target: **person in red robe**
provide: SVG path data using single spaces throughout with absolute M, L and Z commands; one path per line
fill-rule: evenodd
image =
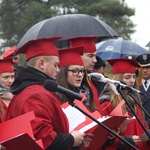
M 144 133 L 144 131 L 142 127 L 137 120 L 138 119 L 132 119 L 131 118 L 135 116 L 129 107 L 126 103 L 122 106 L 122 114 L 128 113 L 130 119 L 131 119 L 130 121 L 126 121 L 119 127 L 117 132 L 126 140 L 136 147 L 140 150 L 149 150 L 150 148 L 147 142 L 143 142 L 140 138 L 139 136 Z M 112 66 L 113 79 L 115 80 L 122 81 L 127 85 L 134 88 L 138 89 L 138 84 L 140 80 L 136 81 L 137 80 L 136 73 L 136 68 L 140 68 L 140 66 L 135 60 L 131 59 L 109 59 L 111 60 L 107 60 Z M 112 111 L 119 103 L 123 101 L 122 97 L 116 93 L 110 90 L 109 92 L 105 93 L 105 90 L 101 95 L 100 101 L 102 113 L 102 115 L 109 115 Z M 144 117 L 144 113 L 141 109 L 128 94 L 128 91 L 124 90 L 123 91 L 128 102 L 139 119 L 145 128 L 146 129 L 148 129 L 148 126 L 146 122 Z M 103 150 L 130 150 L 131 148 L 125 143 L 117 138 L 116 138 L 114 142 L 110 146 L 106 145 L 103 146 Z M 139 104 L 141 104 L 140 95 L 137 93 L 132 96 L 137 100 L 138 100 Z
M 9 103 L 11 100 L 13 95 L 12 94 L 11 92 L 10 94 L 10 87 L 12 84 L 14 80 L 14 71 L 12 67 L 12 59 L 10 58 L 11 59 L 7 58 L 9 59 L 1 59 L 0 62 L 0 123 L 3 123 L 5 119 L 7 110 L 8 108 Z M 0 150 L 6 150 L 6 148 L 4 146 L 0 145 Z
M 19 54 L 15 54 L 16 50 L 17 47 L 15 46 L 13 46 L 9 48 L 1 55 L 2 60 L 3 59 L 12 58 L 13 63 L 13 67 L 14 71 L 16 70 L 20 62 L 20 55 Z
M 87 98 L 85 99 L 83 103 L 86 107 L 87 108 L 92 112 L 97 111 L 101 114 L 101 112 L 99 100 L 99 95 L 98 91 L 100 91 L 95 87 L 97 87 L 91 78 L 89 78 L 88 74 L 92 72 L 93 72 L 96 61 L 97 63 L 96 54 L 96 46 L 94 41 L 99 39 L 95 36 L 80 36 L 82 37 L 77 37 L 66 39 L 69 43 L 70 47 L 73 48 L 79 46 L 80 46 L 84 47 L 83 52 L 82 59 L 84 63 L 86 72 L 84 75 L 84 77 L 80 87 L 79 86 L 78 91 L 79 93 L 83 93 L 85 94 Z M 89 147 L 85 150 L 93 150 Z M 99 138 L 103 138 L 100 134 Z M 96 149 L 93 149 L 95 150 L 99 150 L 100 148 Z M 102 84 L 98 82 L 97 82 L 97 84 Z
M 60 65 L 59 63 L 60 71 L 58 75 L 57 75 L 56 79 L 59 85 L 65 88 L 75 92 L 79 93 L 78 88 L 80 87 L 84 77 L 84 75 L 86 71 L 84 66 L 83 61 L 81 57 L 83 53 L 83 47 L 76 47 L 74 48 L 68 48 L 62 49 L 58 51 L 59 53 Z M 69 100 L 68 96 L 61 93 L 56 92 L 56 93 L 61 99 L 62 104 L 68 101 L 70 101 Z
M 6 59 L 1 59 L 0 62 L 0 102 L 3 107 L 3 114 L 1 118 L 1 121 L 5 121 L 4 120 L 7 110 L 8 106 L 13 96 L 14 95 L 10 92 L 10 88 L 12 84 L 14 81 L 14 72 L 12 62 L 13 64 L 12 59 L 13 58 L 4 58 Z
M 96 61 L 97 63 L 96 56 L 96 46 L 94 40 L 96 40 L 99 38 L 95 36 L 82 36 L 80 37 L 76 37 L 68 39 L 65 39 L 70 43 L 70 47 L 83 46 L 84 48 L 82 57 L 85 67 L 86 72 L 85 74 L 81 85 L 79 91 L 85 93 L 85 94 L 87 98 L 85 102 L 84 101 L 85 106 L 91 110 L 93 113 L 96 109 L 97 110 L 101 113 L 99 101 L 98 97 L 98 90 L 91 79 L 88 77 L 88 73 L 92 72 L 94 68 Z
M 73 92 L 79 93 L 78 88 L 80 88 L 82 81 L 86 72 L 85 69 L 83 61 L 81 57 L 83 54 L 83 47 L 75 47 L 73 48 L 66 48 L 59 50 L 59 55 L 60 63 L 59 65 L 60 69 L 60 73 L 58 74 L 56 79 L 57 79 L 58 84 L 63 87 L 70 90 L 71 91 L 75 91 Z M 70 99 L 70 97 L 61 93 L 57 92 L 54 93 L 57 95 L 61 102 L 63 104 L 67 102 L 74 104 L 73 103 L 73 99 Z M 93 137 L 93 135 L 88 133 L 85 138 L 84 137 L 83 143 L 85 143 L 84 148 L 89 146 L 91 141 L 91 137 Z M 84 103 L 84 98 L 86 98 L 85 95 L 84 97 L 82 92 L 82 100 Z
M 34 111 L 36 118 L 31 123 L 33 130 L 35 140 L 41 139 L 45 150 L 61 150 L 78 149 L 82 142 L 85 134 L 78 131 L 75 131 L 69 134 L 68 120 L 61 107 L 60 102 L 54 93 L 49 91 L 44 88 L 44 84 L 45 80 L 50 79 L 55 81 L 56 76 L 59 72 L 59 56 L 57 48 L 56 50 L 55 42 L 61 37 L 54 37 L 50 38 L 45 38 L 33 40 L 29 41 L 16 51 L 19 54 L 26 54 L 27 67 L 23 67 L 19 66 L 16 71 L 16 75 L 15 80 L 11 87 L 11 91 L 14 95 L 14 96 L 9 106 L 6 118 L 8 120 L 28 112 Z

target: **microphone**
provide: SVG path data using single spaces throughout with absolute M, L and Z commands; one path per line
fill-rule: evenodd
M 69 98 L 72 100 L 77 99 L 78 100 L 82 100 L 82 96 L 81 95 L 77 93 L 67 89 L 61 86 L 59 86 L 57 82 L 53 80 L 49 79 L 47 79 L 44 83 L 44 88 L 47 90 L 52 92 L 56 92 L 56 91 L 60 93 L 64 94 Z
M 88 76 L 94 80 L 97 80 L 98 82 L 111 83 L 115 85 L 116 87 L 118 85 L 123 88 L 132 92 L 142 93 L 144 93 L 136 89 L 126 85 L 127 84 L 124 84 L 119 81 L 107 78 L 105 78 L 102 74 L 98 73 L 89 73 Z

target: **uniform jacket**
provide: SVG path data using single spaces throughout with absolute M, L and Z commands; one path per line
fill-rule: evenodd
M 142 84 L 140 87 L 140 91 L 141 91 L 145 94 L 141 94 L 141 98 L 144 109 L 148 112 L 149 116 L 150 114 L 150 85 L 147 90 L 147 92 L 144 88 Z M 145 115 L 146 120 L 150 128 L 150 118 L 149 117 Z

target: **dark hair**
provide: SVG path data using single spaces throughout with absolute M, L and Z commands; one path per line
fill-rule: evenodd
M 60 70 L 59 74 L 57 76 L 57 81 L 60 86 L 64 86 L 63 87 L 71 90 L 73 89 L 70 89 L 69 84 L 68 86 L 67 77 L 67 71 L 69 66 L 64 66 L 66 67 L 61 67 Z M 62 103 L 66 102 L 68 99 L 66 96 L 66 95 L 59 93 L 59 97 L 60 97 Z
M 59 85 L 64 87 L 65 88 L 66 88 L 75 92 L 79 92 L 79 88 L 75 88 L 69 85 L 67 81 L 67 73 L 69 66 L 64 66 L 66 67 L 61 67 L 60 70 L 59 74 L 57 76 L 57 81 Z M 95 111 L 96 109 L 95 103 L 94 100 L 94 95 L 92 90 L 88 82 L 88 80 L 86 76 L 86 74 L 83 79 L 82 84 L 83 84 L 89 89 L 90 97 L 89 104 L 89 108 L 91 111 Z M 66 95 L 59 93 L 55 94 L 58 95 L 61 100 L 61 103 L 67 102 L 68 101 L 68 97 L 67 99 Z
M 95 64 L 94 69 L 98 69 L 103 66 L 104 68 L 106 66 L 105 61 L 104 63 L 104 59 L 103 61 L 99 56 L 96 56 L 97 62 Z

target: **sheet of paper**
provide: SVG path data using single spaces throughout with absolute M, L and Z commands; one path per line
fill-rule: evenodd
M 70 132 L 76 128 L 79 124 L 83 123 L 86 119 L 85 115 L 82 113 L 77 109 L 71 106 L 66 107 L 68 108 L 63 108 L 63 110 L 67 117 L 69 122 L 69 125 L 70 129 L 69 130 Z
M 89 149 L 98 149 L 108 140 L 107 135 L 109 131 L 104 128 L 104 125 L 112 130 L 117 130 L 118 126 L 123 123 L 122 122 L 128 117 L 119 115 L 120 116 L 101 116 L 101 114 L 97 111 L 91 112 L 83 105 L 82 101 L 76 101 L 75 99 L 74 103 L 75 101 L 76 106 L 80 107 L 80 108 L 91 116 L 95 119 L 99 121 L 99 122 L 98 125 L 96 122 L 89 117 L 84 114 L 82 114 L 79 110 L 74 107 L 71 106 L 67 103 L 62 104 L 62 106 L 61 106 L 67 117 L 69 121 L 70 129 L 70 131 L 74 130 L 79 130 L 80 132 L 91 133 L 94 135 L 92 139 L 92 141 L 89 147 Z M 101 124 L 99 124 L 99 123 L 103 123 Z M 118 110 L 117 111 L 118 113 Z M 102 137 L 104 138 L 101 138 Z

